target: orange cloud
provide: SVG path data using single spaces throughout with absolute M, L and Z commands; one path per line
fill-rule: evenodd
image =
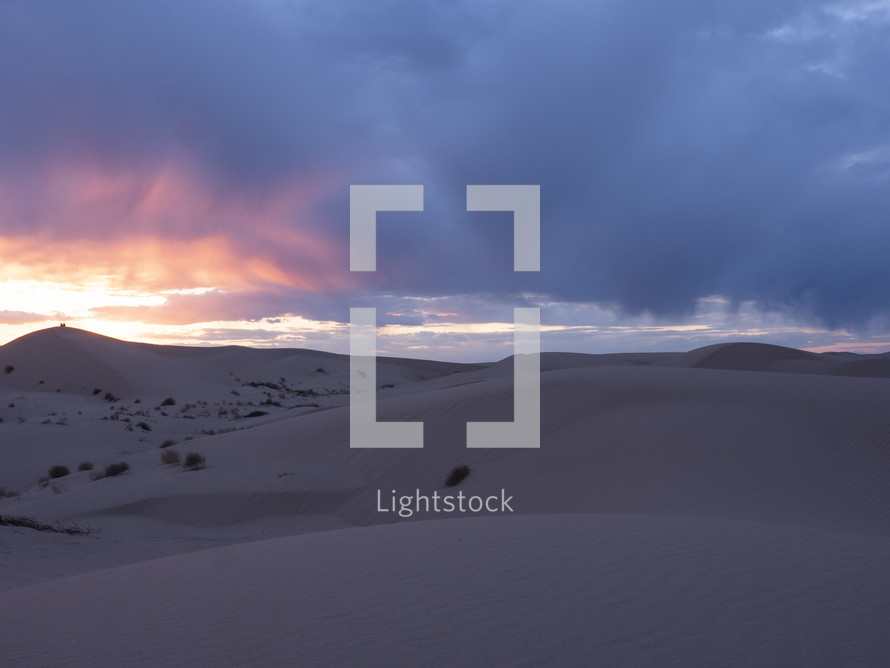
M 153 291 L 209 286 L 225 290 L 277 286 L 313 291 L 324 290 L 343 282 L 319 273 L 324 270 L 316 260 L 309 269 L 264 257 L 260 251 L 242 247 L 235 240 L 219 235 L 193 240 L 167 240 L 154 237 L 131 238 L 106 241 L 82 240 L 53 241 L 42 235 L 36 238 L 0 238 L 0 255 L 4 260 L 0 275 L 4 280 L 47 280 L 89 284 L 104 279 L 119 289 Z
M 345 289 L 351 281 L 344 249 L 312 226 L 313 207 L 341 184 L 334 177 L 312 177 L 250 192 L 226 192 L 212 186 L 181 161 L 172 160 L 162 165 L 114 171 L 88 162 L 58 164 L 47 170 L 39 193 L 23 192 L 7 182 L 0 187 L 0 280 L 50 280 L 89 284 L 98 281 L 126 290 L 154 291 L 207 287 L 232 290 L 284 287 L 312 291 Z

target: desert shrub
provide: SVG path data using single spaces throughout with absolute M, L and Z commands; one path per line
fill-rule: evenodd
M 186 456 L 183 462 L 183 468 L 190 470 L 198 470 L 204 467 L 206 461 L 205 457 L 195 452 L 189 452 Z
M 315 370 L 317 371 L 315 372 L 324 374 L 325 373 L 325 369 L 322 367 L 320 367 Z
M 259 417 L 269 414 L 265 411 L 255 410 L 246 415 L 247 418 L 252 418 Z
M 456 466 L 449 474 L 445 482 L 445 487 L 451 487 L 456 486 L 462 482 L 470 473 L 470 468 L 466 465 L 462 465 L 460 466 Z
M 89 526 L 82 528 L 73 522 L 69 525 L 65 525 L 58 522 L 51 525 L 42 523 L 32 517 L 18 516 L 0 515 L 0 526 L 21 527 L 42 531 L 57 533 L 63 533 L 71 535 L 89 535 L 94 530 Z
M 60 478 L 66 476 L 70 474 L 70 470 L 66 466 L 60 465 L 55 465 L 49 469 L 48 475 L 50 479 L 55 479 Z
M 167 448 L 176 445 L 177 443 L 176 441 L 167 439 L 159 447 L 163 449 L 163 448 Z
M 16 368 L 12 365 L 6 365 L 4 370 L 7 375 L 12 373 L 15 369 Z
M 151 428 L 146 422 L 142 421 L 135 424 L 137 425 L 135 426 L 140 428 L 144 431 L 151 431 Z
M 77 470 L 81 472 L 94 470 L 93 469 L 93 464 L 94 463 L 86 461 L 88 462 L 83 462 L 79 465 Z
M 260 388 L 265 387 L 272 390 L 278 391 L 284 389 L 281 385 L 271 381 L 249 381 L 251 382 L 244 383 L 244 385 L 256 388 Z
M 91 393 L 95 396 L 101 393 L 101 389 L 99 388 L 94 388 L 93 392 Z
M 175 398 L 169 397 L 162 401 L 160 405 L 163 406 L 172 406 L 176 404 Z
M 104 471 L 104 477 L 113 477 L 124 473 L 130 470 L 130 465 L 126 462 L 120 462 L 118 463 L 107 465 Z
M 180 462 L 180 455 L 178 451 L 174 450 L 164 450 L 161 454 L 161 460 L 162 464 L 167 465 L 178 465 Z

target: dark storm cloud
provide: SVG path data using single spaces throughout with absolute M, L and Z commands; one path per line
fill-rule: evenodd
M 302 173 L 335 173 L 343 185 L 314 205 L 314 215 L 288 222 L 345 245 L 348 183 L 425 183 L 425 213 L 380 215 L 378 274 L 358 277 L 364 290 L 416 296 L 545 294 L 557 300 L 610 303 L 630 313 L 691 314 L 697 299 L 715 293 L 832 326 L 864 327 L 888 311 L 890 175 L 890 13 L 882 3 L 755 0 L 742 3 L 678 2 L 294 2 L 6 2 L 0 9 L 0 173 L 26 205 L 39 198 L 42 175 L 61 157 L 75 155 L 112 168 L 150 170 L 174 152 L 199 165 L 209 189 L 260 199 Z M 507 216 L 464 212 L 465 184 L 534 183 L 542 187 L 542 273 L 519 276 L 511 272 L 512 239 Z M 341 292 L 306 308 L 339 316 L 371 299 Z M 392 323 L 437 318 L 393 308 Z M 274 295 L 268 315 L 301 311 L 284 303 L 289 299 Z M 210 220 L 165 232 L 184 235 L 214 226 Z M 42 220 L 22 214 L 17 231 Z M 78 234 L 74 229 L 48 229 L 61 236 Z M 258 315 L 257 300 L 244 316 Z

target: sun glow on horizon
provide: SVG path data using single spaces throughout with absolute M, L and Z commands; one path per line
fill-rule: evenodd
M 300 333 L 320 333 L 335 330 L 343 326 L 337 323 L 315 321 L 293 315 L 253 320 L 214 320 L 187 324 L 151 323 L 136 319 L 97 317 L 97 311 L 104 309 L 144 307 L 150 309 L 164 306 L 172 295 L 202 296 L 217 289 L 204 287 L 172 290 L 155 293 L 115 288 L 113 280 L 107 279 L 94 279 L 90 284 L 72 285 L 51 281 L 25 280 L 8 280 L 2 284 L 3 308 L 0 312 L 0 345 L 36 330 L 54 326 L 64 322 L 69 325 L 119 339 L 149 343 L 165 343 L 181 345 L 213 345 L 222 332 L 229 331 L 232 335 L 223 337 L 222 343 L 246 345 L 281 345 L 283 341 L 298 342 L 304 338 Z
M 108 166 L 86 155 L 61 155 L 43 167 L 39 179 L 29 178 L 40 185 L 39 191 L 10 179 L 0 181 L 0 292 L 0 342 L 62 321 L 113 337 L 136 341 L 171 340 L 180 343 L 200 344 L 206 331 L 226 329 L 252 331 L 256 328 L 238 306 L 249 301 L 250 294 L 319 293 L 348 289 L 352 281 L 340 242 L 311 227 L 314 205 L 339 188 L 342 177 L 318 172 L 258 189 L 221 188 L 182 152 L 173 151 L 155 162 Z M 299 318 L 289 320 L 294 329 L 316 331 L 328 327 Z M 206 294 L 215 298 L 210 305 L 188 312 Z M 275 323 L 265 322 L 266 335 L 271 341 Z M 232 294 L 236 297 L 231 307 L 221 304 Z M 264 340 L 259 334 L 246 339 L 252 344 Z
M 101 319 L 86 313 L 81 317 L 44 320 L 28 319 L 26 312 L 0 311 L 0 344 L 39 329 L 65 324 L 122 340 L 158 344 L 209 347 L 227 345 L 239 345 L 257 348 L 306 348 L 344 354 L 349 352 L 349 324 L 345 322 L 312 320 L 295 314 L 249 320 L 217 320 L 184 324 L 171 324 Z M 777 343 L 815 352 L 838 352 L 881 353 L 890 349 L 890 341 L 857 341 L 846 333 L 811 330 L 804 341 L 784 340 L 802 334 L 792 328 L 767 328 L 750 331 L 723 327 L 716 323 L 709 327 L 697 327 L 691 332 L 682 325 L 652 327 L 642 324 L 638 327 L 599 325 L 542 325 L 542 351 L 592 353 L 637 352 L 680 352 L 715 343 L 743 340 Z M 479 323 L 450 323 L 435 322 L 422 325 L 383 325 L 378 328 L 378 351 L 380 355 L 468 362 L 489 362 L 511 355 L 513 323 L 503 322 Z M 153 299 L 142 295 L 108 295 L 107 299 Z M 26 319 L 15 322 L 17 315 Z M 77 289 L 67 292 L 76 296 Z
M 150 167 L 136 165 L 120 171 L 68 160 L 50 166 L 40 196 L 0 181 L 0 255 L 6 259 L 0 269 L 0 343 L 61 322 L 119 339 L 182 345 L 243 345 L 255 347 L 308 347 L 337 352 L 348 352 L 348 295 L 361 291 L 361 280 L 350 272 L 344 239 L 311 224 L 315 205 L 343 185 L 338 177 L 308 177 L 253 192 L 220 190 L 182 159 L 170 159 Z M 524 294 L 513 297 L 542 309 L 542 349 L 576 352 L 620 352 L 687 349 L 729 340 L 761 340 L 810 350 L 879 352 L 884 342 L 803 325 L 787 314 L 763 313 L 750 304 L 734 305 L 720 294 L 701 297 L 693 314 L 667 323 L 647 313 L 630 315 L 608 304 L 559 302 L 545 295 Z M 378 330 L 381 354 L 482 361 L 510 354 L 513 328 L 501 309 L 495 316 L 487 297 L 460 294 L 442 297 L 379 295 L 381 313 L 409 319 L 404 323 L 382 324 Z M 335 307 L 317 307 L 328 299 Z

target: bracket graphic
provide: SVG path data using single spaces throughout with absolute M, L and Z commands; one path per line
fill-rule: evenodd
M 376 417 L 376 308 L 351 308 L 350 313 L 350 448 L 423 448 L 423 422 L 379 422 Z M 514 420 L 510 422 L 468 422 L 467 427 L 467 448 L 540 448 L 540 308 L 514 308 Z M 378 211 L 423 211 L 423 185 L 351 185 L 350 190 L 350 271 L 376 271 L 376 215 Z M 514 271 L 540 271 L 540 187 L 535 185 L 467 185 L 467 211 L 512 211 L 514 216 Z

